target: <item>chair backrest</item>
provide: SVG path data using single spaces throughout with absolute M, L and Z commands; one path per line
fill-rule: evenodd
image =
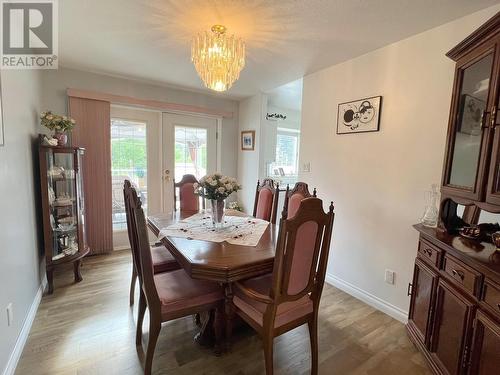
M 142 278 L 142 283 L 140 284 L 146 298 L 148 308 L 152 314 L 159 316 L 161 309 L 161 305 L 160 301 L 154 280 L 154 272 L 150 246 L 149 241 L 145 215 L 143 210 L 140 206 L 132 209 L 132 214 L 134 218 L 137 237 L 137 244 L 138 254 Z
M 174 181 L 174 210 L 176 210 L 177 197 L 177 193 L 176 189 L 179 189 L 179 193 L 180 211 L 198 211 L 200 207 L 199 208 L 200 197 L 194 193 L 194 184 L 199 182 L 193 174 L 185 174 L 179 182 L 175 183 Z
M 313 194 L 309 193 L 308 184 L 303 182 L 297 182 L 292 190 L 290 190 L 288 184 L 285 194 L 285 198 L 283 210 L 286 214 L 285 218 L 292 218 L 296 213 L 302 200 L 309 197 L 316 197 L 316 187 L 313 191 Z
M 134 213 L 134 209 L 141 208 L 141 201 L 139 197 L 135 188 L 134 188 L 129 180 L 124 180 L 123 192 L 127 225 L 127 230 L 132 253 L 133 266 L 138 276 L 140 284 L 142 281 L 142 274 L 140 264 L 140 260 L 138 248 L 138 236 L 136 222 Z
M 330 205 L 328 214 L 324 212 L 321 199 L 314 197 L 309 197 L 301 201 L 297 212 L 290 220 L 283 217 L 280 221 L 280 230 L 277 244 L 273 274 L 273 285 L 270 296 L 275 300 L 275 304 L 296 300 L 309 293 L 317 308 L 324 283 L 334 220 L 333 201 Z
M 279 193 L 279 184 L 275 184 L 272 179 L 267 178 L 263 180 L 262 185 L 258 180 L 257 184 L 254 205 L 253 216 L 260 219 L 264 220 L 269 221 L 274 224 L 276 223 L 277 213 L 277 209 Z

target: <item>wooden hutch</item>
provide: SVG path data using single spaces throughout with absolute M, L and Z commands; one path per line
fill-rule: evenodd
M 411 299 L 407 328 L 410 338 L 423 353 L 435 374 L 500 374 L 500 253 L 491 242 L 491 232 L 500 230 L 498 225 L 482 224 L 480 237 L 473 239 L 466 238 L 462 228 L 469 227 L 489 219 L 500 212 L 500 123 L 498 115 L 500 82 L 500 12 L 449 52 L 447 56 L 456 62 L 455 78 L 452 95 L 441 191 L 440 220 L 438 228 L 429 228 L 419 224 L 414 226 L 420 235 L 412 285 L 408 285 Z
M 82 169 L 82 162 L 84 149 L 76 147 L 49 146 L 44 144 L 42 135 L 40 137 L 39 154 L 44 242 L 48 288 L 49 295 L 53 292 L 53 272 L 55 268 L 64 264 L 73 263 L 75 282 L 80 282 L 82 278 L 80 273 L 81 259 L 90 252 L 87 245 L 84 221 L 84 203 Z

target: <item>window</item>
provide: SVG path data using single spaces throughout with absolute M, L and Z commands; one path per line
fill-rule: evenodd
M 177 182 L 186 174 L 192 174 L 198 179 L 206 175 L 207 171 L 207 140 L 208 134 L 207 129 L 175 126 L 175 178 Z
M 111 156 L 112 192 L 112 206 L 113 230 L 122 230 L 126 229 L 126 219 L 123 192 L 123 183 L 125 179 L 130 180 L 140 196 L 143 208 L 147 214 L 147 155 L 146 132 L 146 123 L 119 119 L 111 119 Z
M 277 130 L 275 162 L 271 163 L 269 167 L 268 175 L 274 178 L 279 178 L 282 182 L 290 183 L 294 183 L 298 174 L 298 162 L 299 152 L 300 132 L 297 130 L 285 128 L 278 128 Z

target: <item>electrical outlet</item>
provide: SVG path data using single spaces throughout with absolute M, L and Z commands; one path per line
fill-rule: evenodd
M 7 315 L 7 325 L 10 326 L 13 324 L 13 320 L 14 316 L 13 315 L 13 307 L 12 303 L 9 303 L 6 309 Z
M 385 271 L 385 282 L 389 284 L 394 284 L 395 282 L 395 272 L 391 270 L 387 269 Z
M 303 163 L 302 167 L 302 171 L 305 172 L 310 172 L 311 168 L 310 162 L 307 162 Z

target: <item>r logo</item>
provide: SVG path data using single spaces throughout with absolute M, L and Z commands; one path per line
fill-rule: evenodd
M 53 8 L 54 4 L 51 2 L 37 2 L 29 3 L 12 1 L 14 2 L 3 2 L 2 6 L 3 20 L 3 41 L 3 55 L 47 55 L 53 53 Z

